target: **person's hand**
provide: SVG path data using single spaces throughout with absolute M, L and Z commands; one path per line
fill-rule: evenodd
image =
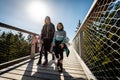
M 61 48 L 65 47 L 64 46 L 64 44 L 60 44 Z
M 55 45 L 56 44 L 51 44 L 50 53 L 53 53 L 53 48 Z
M 43 40 L 40 40 L 40 44 L 43 44 Z
M 56 44 L 52 44 L 52 47 L 56 46 L 54 45 Z

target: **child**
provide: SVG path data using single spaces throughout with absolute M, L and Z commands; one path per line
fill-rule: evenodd
M 58 23 L 57 28 L 57 30 L 54 35 L 53 42 L 53 50 L 58 61 L 57 62 L 57 67 L 59 68 L 59 72 L 62 72 L 63 70 L 63 52 L 65 48 L 67 51 L 69 51 L 66 45 L 65 46 L 66 38 L 66 33 L 63 28 L 64 28 L 62 23 Z M 70 52 L 68 52 L 68 53 L 69 53 Z M 68 57 L 68 54 L 67 55 Z

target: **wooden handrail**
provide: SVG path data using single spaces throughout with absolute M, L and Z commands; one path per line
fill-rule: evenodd
M 29 58 L 33 59 L 36 54 L 35 53 L 35 44 L 33 45 L 31 45 L 31 54 L 28 56 L 27 56 L 17 59 L 7 62 L 0 64 L 0 70 L 7 67 L 18 63 L 27 59 L 31 59 Z M 35 36 L 39 36 L 40 35 L 26 30 L 15 27 L 4 23 L 0 22 L 0 27 L 1 27 L 13 30 L 18 31 L 29 34 L 33 35 L 32 36 L 32 40 L 36 39 L 35 38 Z
M 26 33 L 34 35 L 40 35 L 26 30 L 15 27 L 4 23 L 0 22 L 0 27 L 1 27 L 14 30 Z

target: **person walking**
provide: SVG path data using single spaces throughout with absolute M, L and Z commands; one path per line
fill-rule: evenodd
M 51 44 L 53 40 L 55 29 L 54 25 L 51 21 L 50 17 L 48 16 L 46 16 L 45 19 L 45 24 L 43 26 L 41 33 L 41 38 L 40 42 L 42 45 L 40 53 L 40 57 L 38 62 L 37 65 L 41 64 L 42 60 L 41 62 L 42 57 L 42 53 L 44 55 L 45 59 L 44 63 L 42 64 L 45 66 L 49 65 L 48 64 L 48 52 L 50 52 Z M 53 60 L 54 59 L 54 55 L 52 55 Z
M 62 72 L 63 70 L 63 51 L 67 52 L 66 53 L 67 58 L 69 54 L 69 52 L 70 52 L 65 43 L 66 43 L 66 31 L 64 31 L 64 28 L 62 23 L 60 23 L 62 22 L 58 23 L 57 27 L 57 31 L 55 32 L 52 44 L 53 50 L 57 59 L 57 66 L 59 70 L 59 72 Z

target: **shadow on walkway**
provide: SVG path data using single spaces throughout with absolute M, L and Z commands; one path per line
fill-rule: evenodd
M 63 71 L 63 75 L 64 79 L 62 80 L 86 80 L 88 79 L 80 78 L 82 77 L 76 78 L 72 76 L 64 69 Z
M 85 80 L 87 79 L 79 78 L 75 78 L 73 77 L 64 69 L 62 74 L 59 73 L 57 67 L 56 66 L 56 62 L 54 60 L 50 60 L 48 65 L 49 66 L 45 67 L 41 65 L 37 67 L 37 72 L 36 72 L 31 76 L 36 78 L 34 79 L 37 80 Z
M 28 80 L 28 77 L 25 76 L 29 76 L 30 77 L 32 73 L 33 63 L 34 63 L 34 59 L 31 59 L 28 63 L 28 64 L 25 71 L 21 80 Z
M 34 59 L 33 59 L 29 61 L 25 71 L 21 80 L 85 80 L 87 79 L 76 77 L 78 78 L 72 77 L 74 76 L 70 75 L 69 71 L 68 73 L 65 69 L 63 69 L 63 73 L 61 75 L 58 71 L 58 69 L 57 69 L 55 60 L 50 60 L 47 67 L 46 67 L 42 65 L 36 66 L 38 67 L 33 69 Z

